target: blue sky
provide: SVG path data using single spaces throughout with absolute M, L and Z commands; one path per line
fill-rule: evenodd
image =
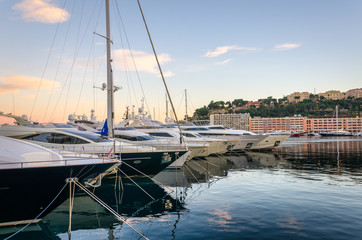
M 235 99 L 255 100 L 271 96 L 279 98 L 297 91 L 320 92 L 331 90 L 345 91 L 362 86 L 362 32 L 360 28 L 362 21 L 362 0 L 305 0 L 301 1 L 281 0 L 257 0 L 249 1 L 233 0 L 219 1 L 207 0 L 192 1 L 142 0 L 141 4 L 177 111 L 180 119 L 185 110 L 184 91 L 188 92 L 188 112 L 208 104 L 212 100 L 231 101 Z M 93 85 L 99 86 L 106 81 L 104 58 L 105 54 L 105 40 L 93 34 L 94 31 L 104 35 L 104 0 L 67 0 L 0 0 L 0 26 L 1 30 L 0 61 L 0 111 L 31 115 L 35 121 L 65 121 L 69 113 L 89 115 L 90 109 L 95 108 L 99 121 L 105 117 L 105 92 L 94 90 Z M 116 121 L 120 121 L 127 106 L 138 108 L 144 91 L 148 110 L 157 120 L 165 117 L 165 91 L 157 69 L 136 0 L 118 1 L 111 0 L 113 53 L 115 84 L 123 88 L 115 94 Z M 137 73 L 132 62 L 136 63 Z

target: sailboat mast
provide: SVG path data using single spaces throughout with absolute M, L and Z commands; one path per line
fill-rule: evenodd
M 185 88 L 185 107 L 186 111 L 185 109 L 186 113 L 186 117 L 185 115 L 186 122 L 187 124 L 188 120 L 187 105 L 187 91 Z
M 110 15 L 109 4 L 109 0 L 106 0 L 106 29 L 107 51 L 107 118 L 108 136 L 113 138 L 114 136 L 113 122 L 114 116 L 113 92 L 113 80 L 111 64 L 111 48 L 110 27 Z
M 168 105 L 168 100 L 167 93 L 165 94 L 166 100 L 166 118 L 168 122 L 168 110 L 169 112 Z

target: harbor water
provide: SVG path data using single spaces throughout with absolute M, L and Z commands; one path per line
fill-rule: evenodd
M 180 171 L 163 171 L 152 179 L 145 178 L 131 179 L 124 178 L 116 184 L 115 179 L 102 180 L 102 186 L 90 190 L 127 220 L 125 224 L 93 200 L 85 193 L 79 190 L 75 195 L 71 221 L 71 239 L 143 239 L 128 224 L 132 225 L 150 239 L 328 239 L 362 239 L 362 137 L 319 138 L 307 137 L 289 139 L 271 152 L 249 152 L 188 161 Z M 66 201 L 42 220 L 16 235 L 11 239 L 68 239 L 69 219 L 69 201 Z M 0 238 L 6 238 L 22 227 L 0 228 Z

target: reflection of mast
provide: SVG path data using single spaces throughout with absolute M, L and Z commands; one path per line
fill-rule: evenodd
M 178 210 L 177 211 L 177 218 L 174 225 L 173 224 L 174 228 L 172 230 L 172 239 L 176 239 L 175 233 L 176 227 L 177 229 L 177 224 L 180 220 L 180 214 Z
M 336 130 L 340 129 L 338 127 L 338 105 L 336 105 Z

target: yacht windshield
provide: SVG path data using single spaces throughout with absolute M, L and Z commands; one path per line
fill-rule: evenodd
M 115 127 L 114 130 L 137 130 L 135 128 L 131 127 Z
M 140 136 L 135 136 L 119 135 L 115 135 L 116 138 L 119 138 L 132 141 L 144 141 L 155 140 L 157 139 L 151 136 L 144 135 Z
M 76 135 L 80 136 L 81 137 L 85 138 L 94 142 L 112 142 L 112 140 L 107 137 L 96 134 L 85 132 L 71 130 L 65 129 L 59 129 L 62 131 Z

